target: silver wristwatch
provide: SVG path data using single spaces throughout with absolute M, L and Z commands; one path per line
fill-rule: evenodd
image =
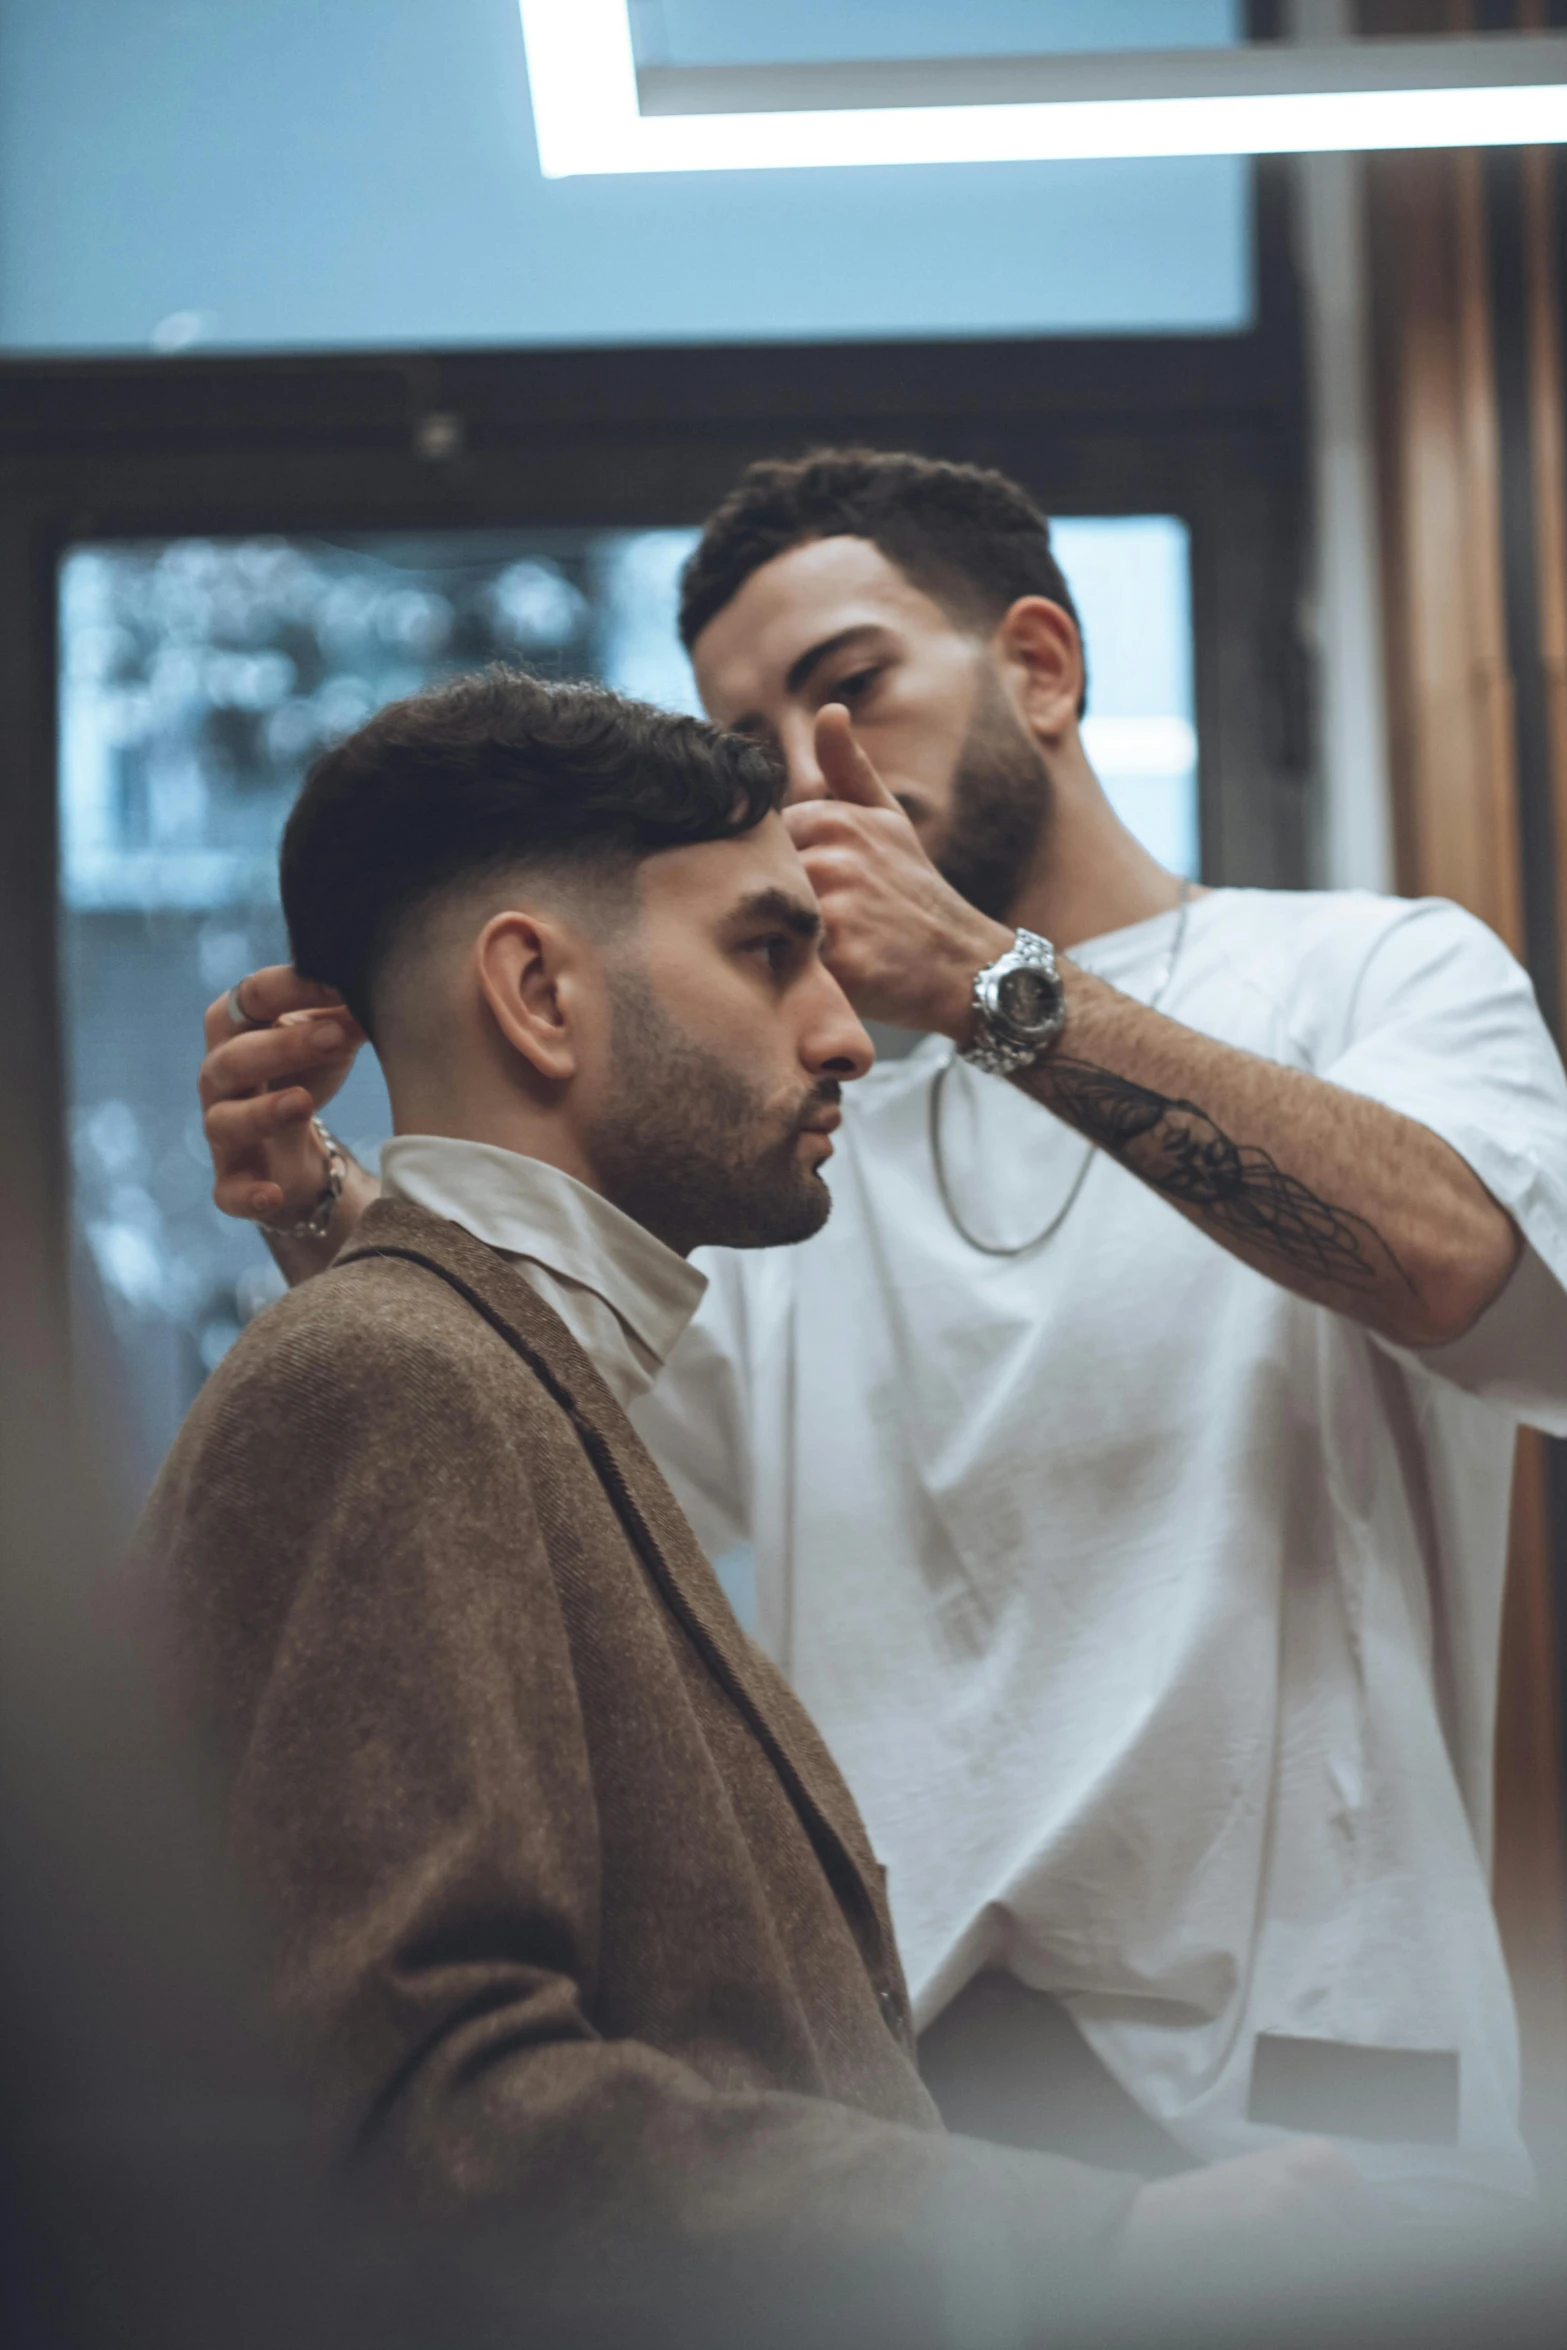
M 324 1152 L 327 1172 L 321 1191 L 305 1216 L 287 1223 L 263 1222 L 260 1228 L 264 1234 L 279 1240 L 320 1240 L 326 1236 L 344 1188 L 348 1162 L 347 1153 L 319 1118 L 312 1118 L 311 1127 Z
M 1065 992 L 1053 948 L 1047 940 L 1024 929 L 1017 930 L 1013 948 L 977 973 L 973 985 L 974 1032 L 971 1042 L 961 1050 L 963 1058 L 987 1073 L 1007 1077 L 1038 1059 L 1058 1037 L 1066 1019 Z

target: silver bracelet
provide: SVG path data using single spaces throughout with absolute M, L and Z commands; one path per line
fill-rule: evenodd
M 323 1188 L 305 1217 L 289 1223 L 263 1221 L 259 1227 L 267 1237 L 280 1240 L 321 1240 L 326 1236 L 344 1189 L 348 1166 L 348 1153 L 317 1116 L 311 1120 L 311 1128 L 326 1156 L 327 1174 Z

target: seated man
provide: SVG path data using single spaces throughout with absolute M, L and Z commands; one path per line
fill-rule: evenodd
M 800 1241 L 822 1225 L 839 1090 L 869 1066 L 871 1046 L 819 954 L 820 915 L 776 806 L 781 779 L 768 752 L 695 721 L 497 671 L 394 704 L 316 764 L 283 841 L 282 892 L 298 969 L 339 992 L 379 1049 L 395 1113 L 385 1192 L 335 1265 L 255 1321 L 207 1384 L 170 1455 L 143 1523 L 190 1697 L 221 1760 L 233 1834 L 271 1926 L 275 1995 L 341 2135 L 430 2213 L 493 2217 L 526 2265 L 537 2309 L 589 2311 L 655 2341 L 650 2301 L 701 2311 L 719 2339 L 924 2343 L 1036 2339 L 1063 2292 L 1124 2255 L 1270 2211 L 1330 2208 L 1345 2186 L 1337 2155 L 1306 2145 L 1158 2187 L 944 2134 L 915 2069 L 907 2003 L 878 1870 L 852 1802 L 798 1702 L 745 1636 L 623 1408 L 653 1379 L 704 1290 L 689 1250 Z

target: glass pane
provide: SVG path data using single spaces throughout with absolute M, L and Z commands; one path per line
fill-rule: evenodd
M 286 953 L 274 875 L 278 834 L 310 757 L 383 702 L 440 676 L 504 657 L 551 675 L 590 675 L 667 706 L 696 708 L 694 682 L 675 633 L 676 575 L 695 533 L 545 530 L 314 540 L 182 540 L 81 545 L 66 556 L 60 578 L 62 916 L 76 1233 L 107 1302 L 124 1394 L 138 1416 L 141 1468 L 155 1468 L 205 1373 L 279 1284 L 253 1232 L 216 1212 L 192 1079 L 202 1009 L 246 970 Z M 1093 680 L 1089 743 L 1118 807 L 1159 856 L 1183 872 L 1195 869 L 1196 796 L 1185 529 L 1166 518 L 1060 522 L 1056 542 L 1083 609 Z M 333 1126 L 372 1167 L 389 1122 L 384 1087 L 368 1054 L 331 1112 Z
M 675 632 L 676 577 L 693 532 L 541 532 L 339 541 L 175 541 L 75 547 L 60 579 L 62 920 L 76 1231 L 104 1294 L 145 1471 L 158 1462 L 201 1380 L 245 1322 L 280 1286 L 254 1234 L 216 1211 L 191 1076 L 204 1005 L 249 968 L 287 952 L 276 896 L 276 841 L 306 765 L 319 747 L 390 699 L 437 677 L 504 657 L 546 674 L 596 676 L 661 703 L 695 707 L 694 685 Z M 385 1092 L 368 1054 L 331 1111 L 334 1127 L 372 1167 L 389 1122 Z
M 516 0 L 272 0 L 2 0 L 0 31 L 0 347 L 26 351 L 533 347 L 999 335 L 1247 332 L 1253 323 L 1252 166 L 1238 156 L 666 174 L 548 182 L 541 174 Z M 737 61 L 1200 42 L 1245 37 L 1238 0 L 794 0 L 661 0 L 644 29 L 652 58 Z
M 1059 519 L 1051 526 L 1055 549 L 1079 607 L 1088 658 L 1089 698 L 1083 733 L 1088 754 L 1122 820 L 1171 871 L 1195 879 L 1198 874 L 1199 832 L 1188 529 L 1173 517 L 1144 516 L 1107 519 Z

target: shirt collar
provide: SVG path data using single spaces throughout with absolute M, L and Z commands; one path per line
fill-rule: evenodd
M 385 1191 L 453 1221 L 496 1250 L 529 1260 L 599 1296 L 659 1362 L 665 1361 L 695 1312 L 707 1287 L 706 1277 L 608 1200 L 554 1166 L 495 1145 L 448 1137 L 399 1134 L 382 1147 L 381 1176 Z

